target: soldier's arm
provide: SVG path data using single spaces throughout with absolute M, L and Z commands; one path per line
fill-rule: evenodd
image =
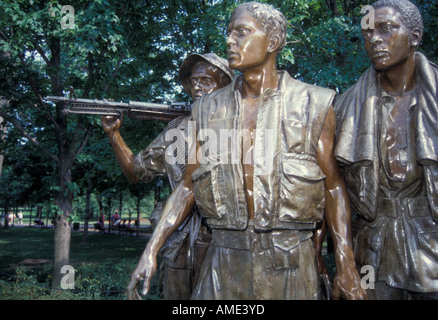
M 317 157 L 317 162 L 323 172 L 326 176 L 325 183 L 325 196 L 326 200 L 325 215 L 325 219 L 328 227 L 331 233 L 335 249 L 335 258 L 337 270 L 337 274 L 334 281 L 333 297 L 336 299 L 342 297 L 346 299 L 366 299 L 366 292 L 361 288 L 359 275 L 356 269 L 352 247 L 351 222 L 351 216 L 350 205 L 345 185 L 334 156 L 334 136 L 336 123 L 334 109 L 331 107 L 325 120 L 318 144 Z
M 322 224 L 319 229 L 318 229 L 314 232 L 313 239 L 315 250 L 317 254 L 317 258 L 318 270 L 319 274 L 324 277 L 328 280 L 328 271 L 322 256 L 322 253 L 323 243 L 325 239 L 327 232 L 327 225 L 325 219 L 322 222 Z
M 157 256 L 161 248 L 169 238 L 178 228 L 181 224 L 189 215 L 192 210 L 194 203 L 193 186 L 191 176 L 195 169 L 200 165 L 197 161 L 195 164 L 188 163 L 183 179 L 170 196 L 167 201 L 159 221 L 141 257 L 138 265 L 132 274 L 130 282 L 127 289 L 128 293 L 128 299 L 132 300 L 141 298 L 138 292 L 139 281 L 144 280 L 142 294 L 146 295 L 150 288 L 150 282 L 157 269 Z M 197 148 L 200 146 L 197 143 Z
M 130 183 L 136 183 L 140 181 L 147 183 L 151 182 L 156 176 L 161 176 L 166 175 L 165 154 L 166 145 L 165 136 L 166 129 L 162 132 L 149 144 L 147 148 L 136 155 L 135 156 L 123 139 L 119 130 L 122 124 L 123 119 L 112 116 L 101 116 L 101 125 L 108 138 L 119 165 L 122 171 Z
M 120 167 L 130 183 L 135 183 L 139 181 L 139 177 L 135 175 L 134 170 L 134 154 L 124 141 L 121 135 L 119 130 L 122 124 L 123 119 L 112 116 L 101 116 L 101 125 L 109 140 L 112 148 Z

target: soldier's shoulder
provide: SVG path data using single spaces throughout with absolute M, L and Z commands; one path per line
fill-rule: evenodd
M 438 72 L 438 64 L 429 60 L 429 62 L 432 68 L 435 72 Z
M 233 89 L 233 84 L 231 83 L 226 86 L 218 89 L 209 94 L 204 95 L 202 98 L 202 100 L 207 101 L 213 99 L 220 99 L 225 95 L 230 95 Z
M 317 85 L 308 83 L 294 78 L 287 74 L 286 79 L 287 83 L 288 82 L 287 86 L 289 87 L 293 86 L 294 87 L 299 87 L 301 91 L 302 89 L 304 92 L 304 90 L 311 93 L 315 93 L 328 95 L 332 95 L 336 94 L 335 90 Z

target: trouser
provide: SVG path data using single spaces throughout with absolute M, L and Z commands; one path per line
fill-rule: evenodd
M 415 292 L 403 289 L 396 288 L 388 286 L 385 281 L 375 281 L 375 289 L 367 289 L 368 299 L 371 300 L 438 300 L 438 292 L 422 293 L 424 292 Z
M 315 252 L 311 238 L 312 233 L 308 231 L 287 230 L 268 232 L 257 232 L 251 225 L 244 231 L 220 230 L 213 230 L 212 241 L 201 269 L 199 281 L 192 295 L 192 299 L 240 300 L 271 299 L 296 299 L 303 300 L 320 298 L 319 278 L 316 261 Z
M 189 237 L 183 239 L 184 243 L 178 253 L 176 260 L 171 260 L 166 254 L 163 258 L 163 262 L 160 269 L 160 292 L 162 292 L 163 299 L 168 300 L 189 300 L 193 289 L 197 284 L 201 267 L 206 255 L 211 239 L 211 235 L 203 225 L 199 231 L 195 242 L 192 249 L 190 248 Z
M 183 269 L 173 268 L 164 264 L 163 265 L 160 271 L 161 281 L 161 290 L 164 300 L 189 300 L 191 295 L 192 290 L 192 268 L 185 268 Z

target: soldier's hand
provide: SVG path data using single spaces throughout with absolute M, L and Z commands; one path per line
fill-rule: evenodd
M 354 267 L 351 271 L 345 271 L 336 275 L 333 282 L 333 290 L 332 295 L 335 300 L 343 299 L 350 300 L 368 300 L 366 291 L 362 288 L 360 276 Z
M 146 296 L 149 291 L 152 278 L 156 271 L 157 267 L 157 263 L 156 258 L 149 254 L 145 252 L 142 256 L 139 263 L 137 267 L 132 274 L 130 282 L 127 288 L 127 295 L 129 300 L 141 300 L 141 297 L 138 291 L 139 287 L 140 281 L 144 280 L 142 292 L 141 295 Z
M 119 130 L 123 122 L 123 113 L 122 116 L 120 118 L 116 116 L 101 116 L 101 124 L 103 129 L 105 133 L 110 133 Z

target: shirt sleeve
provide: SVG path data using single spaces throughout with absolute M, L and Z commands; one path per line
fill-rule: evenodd
M 179 117 L 169 122 L 169 123 L 166 127 L 152 142 L 147 148 L 136 155 L 134 159 L 134 172 L 142 182 L 149 183 L 157 176 L 170 175 L 174 181 L 176 177 L 182 175 L 179 171 L 181 171 L 181 168 L 172 168 L 176 166 L 166 165 L 166 149 L 172 141 L 166 141 L 166 133 L 172 129 L 178 128 L 185 125 L 184 121 L 185 117 Z
M 141 181 L 148 183 L 152 181 L 155 176 L 161 176 L 166 175 L 165 154 L 166 142 L 164 138 L 166 130 L 165 130 L 159 134 L 146 149 L 140 152 L 135 156 L 134 161 L 134 173 L 138 176 Z

